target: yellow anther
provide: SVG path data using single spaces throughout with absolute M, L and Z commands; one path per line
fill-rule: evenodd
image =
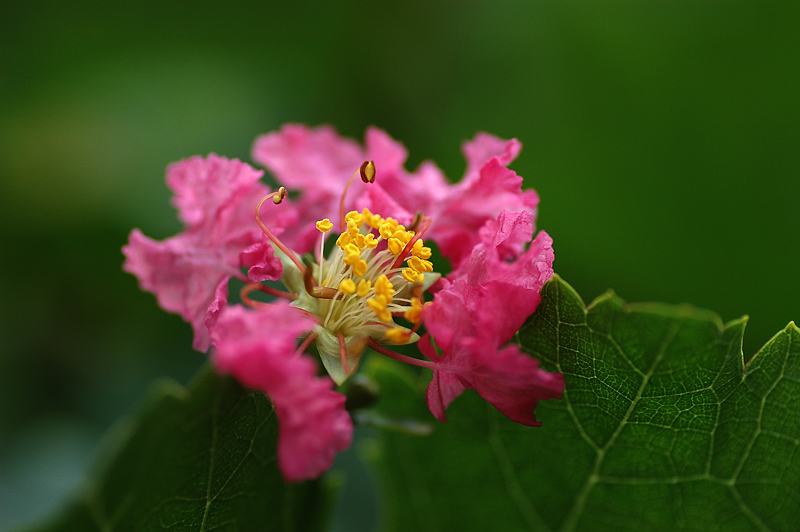
M 347 294 L 353 294 L 356 290 L 356 286 L 353 280 L 346 278 L 341 281 L 338 288 L 340 292 Z
M 363 250 L 366 246 L 366 239 L 364 235 L 359 233 L 358 233 L 353 237 L 353 241 L 358 248 Z
M 352 255 L 359 256 L 360 256 L 360 251 L 361 251 L 357 245 L 358 244 L 353 243 L 351 238 L 351 242 L 346 245 L 343 250 L 348 257 Z
M 374 300 L 378 302 L 380 304 L 385 308 L 388 304 L 390 304 L 392 300 L 392 296 L 391 295 L 383 294 L 377 294 L 374 296 Z
M 363 218 L 362 214 L 356 211 L 351 211 L 346 214 L 345 219 L 347 222 L 354 221 L 357 225 L 361 225 L 362 221 L 363 223 Z
M 344 232 L 342 233 L 341 233 L 336 242 L 339 247 L 343 249 L 350 243 L 351 239 L 350 233 Z
M 273 203 L 277 205 L 279 204 L 287 197 L 288 193 L 286 189 L 287 188 L 280 186 L 276 194 L 272 197 Z
M 359 277 L 364 275 L 367 270 L 367 265 L 366 261 L 362 259 L 357 262 L 353 265 L 353 271 L 355 275 Z
M 390 252 L 394 255 L 399 255 L 402 251 L 405 245 L 398 239 L 393 237 L 388 239 L 388 248 Z
M 378 243 L 378 242 L 375 238 L 374 234 L 370 233 L 365 236 L 365 238 L 364 242 L 366 247 L 373 249 L 377 247 Z
M 410 239 L 407 232 L 403 230 L 397 228 L 391 236 L 391 238 L 394 238 L 400 240 L 403 244 L 407 243 Z
M 387 323 L 392 321 L 392 317 L 390 313 L 384 304 L 374 299 L 370 299 L 366 301 L 368 308 L 373 311 L 380 320 Z
M 395 343 L 399 344 L 407 342 L 411 335 L 410 335 L 409 331 L 401 327 L 396 327 L 391 329 L 386 332 L 386 338 L 391 341 Z
M 423 307 L 421 303 L 419 298 L 415 297 L 411 299 L 411 306 L 404 314 L 404 318 L 413 323 L 416 324 L 420 321 L 421 313 Z
M 320 232 L 325 233 L 329 232 L 332 229 L 333 225 L 329 219 L 326 218 L 324 219 L 316 222 L 316 227 Z
M 433 266 L 432 262 L 418 258 L 419 257 L 412 256 L 408 263 L 410 267 L 419 272 L 433 272 Z
M 371 227 L 378 229 L 384 223 L 384 219 L 379 215 L 377 214 L 373 214 L 372 220 Z
M 368 208 L 364 208 L 362 212 L 362 216 L 364 221 L 368 226 L 372 226 L 373 222 L 373 215 L 371 212 Z
M 359 170 L 360 176 L 364 183 L 373 183 L 375 179 L 376 170 L 374 162 L 370 160 L 371 161 L 365 161 L 361 166 Z
M 394 288 L 391 282 L 385 274 L 379 277 L 375 282 L 375 290 L 376 294 L 382 294 L 390 296 L 393 296 L 395 292 Z
M 422 259 L 426 259 L 426 260 L 430 258 L 432 253 L 430 248 L 424 246 L 422 239 L 418 239 L 414 244 L 412 250 L 413 255 Z
M 384 309 L 376 313 L 377 317 L 383 322 L 388 323 L 392 322 L 392 317 L 391 313 L 386 309 Z
M 359 226 L 355 221 L 351 219 L 351 220 L 347 221 L 347 229 L 350 235 L 354 236 L 359 233 Z
M 357 295 L 360 297 L 364 297 L 369 293 L 371 286 L 371 281 L 363 279 L 357 284 Z
M 402 271 L 402 275 L 409 283 L 413 283 L 422 282 L 424 278 L 423 274 L 411 268 L 407 268 Z
M 379 228 L 379 233 L 382 238 L 387 239 L 391 238 L 394 232 L 394 227 L 390 224 L 385 221 Z

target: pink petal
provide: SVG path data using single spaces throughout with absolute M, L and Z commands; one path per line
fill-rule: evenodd
M 191 237 L 180 235 L 161 242 L 157 242 L 145 236 L 137 229 L 130 234 L 129 244 L 122 249 L 127 259 L 123 266 L 124 270 L 138 277 L 141 288 L 155 294 L 160 306 L 166 310 L 180 315 L 192 326 L 194 333 L 193 348 L 199 351 L 206 351 L 211 343 L 205 324 L 207 310 L 215 298 L 217 289 L 222 283 L 226 285 L 230 277 L 238 273 L 236 269 L 227 264 L 225 258 L 218 253 L 203 246 L 198 247 Z
M 478 132 L 471 141 L 465 141 L 462 145 L 462 151 L 467 161 L 467 169 L 465 173 L 465 180 L 469 180 L 478 174 L 483 165 L 493 158 L 498 156 L 498 161 L 502 166 L 506 166 L 512 162 L 520 153 L 522 146 L 517 139 L 505 140 L 483 132 Z
M 256 138 L 252 154 L 253 159 L 267 168 L 283 186 L 303 192 L 294 204 L 299 214 L 298 221 L 281 236 L 282 240 L 296 251 L 303 253 L 311 250 L 319 236 L 314 226 L 315 222 L 324 218 L 338 221 L 340 197 L 349 178 L 359 169 L 365 158 L 362 148 L 353 140 L 340 137 L 334 128 L 327 126 L 312 128 L 296 124 L 287 124 L 279 130 Z M 351 207 L 361 187 L 366 186 L 357 178 L 352 185 L 347 206 Z
M 256 311 L 249 311 L 240 306 L 225 308 L 212 332 L 215 347 L 214 362 L 219 371 L 232 374 L 245 386 L 263 391 L 273 403 L 279 421 L 278 462 L 287 481 L 299 481 L 317 477 L 331 467 L 335 453 L 346 449 L 352 442 L 352 422 L 344 407 L 345 397 L 332 390 L 333 384 L 329 377 L 320 378 L 316 377 L 316 365 L 312 359 L 296 352 L 296 340 L 298 336 L 313 329 L 314 323 L 286 302 L 278 302 Z
M 240 253 L 240 265 L 249 267 L 248 272 L 248 279 L 252 282 L 260 282 L 268 280 L 279 280 L 283 271 L 282 262 L 275 256 L 273 247 L 267 240 L 262 241 L 251 245 Z
M 204 323 L 209 306 L 215 300 L 217 287 L 233 276 L 243 277 L 239 271 L 241 251 L 262 239 L 262 234 L 254 219 L 254 209 L 260 198 L 267 194 L 267 190 L 258 180 L 262 173 L 237 160 L 229 160 L 212 154 L 206 158 L 195 157 L 170 165 L 167 174 L 167 183 L 175 192 L 174 202 L 187 228 L 180 234 L 161 242 L 149 239 L 136 229 L 131 233 L 128 245 L 123 248 L 126 259 L 123 269 L 137 276 L 143 289 L 153 292 L 164 309 L 177 313 L 192 325 L 194 332 L 194 348 L 204 352 L 211 343 Z M 263 208 L 262 220 L 277 233 L 285 226 L 295 222 L 297 216 L 290 204 L 276 206 L 268 202 L 270 209 Z
M 556 373 L 550 373 L 539 368 L 536 360 L 520 351 L 517 346 L 511 345 L 495 352 L 481 348 L 471 350 L 470 368 L 459 374 L 462 381 L 469 383 L 468 387 L 475 389 L 484 399 L 513 421 L 530 426 L 541 426 L 534 414 L 534 410 L 540 400 L 560 398 L 564 387 L 563 375 Z

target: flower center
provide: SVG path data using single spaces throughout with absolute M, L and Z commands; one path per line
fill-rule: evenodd
M 386 329 L 385 336 L 394 343 L 406 343 L 412 332 L 395 324 L 394 317 L 401 316 L 415 325 L 420 320 L 425 273 L 433 273 L 430 248 L 425 246 L 420 233 L 407 229 L 392 218 L 384 218 L 365 209 L 360 213 L 354 210 L 345 215 L 346 230 L 340 234 L 330 259 L 317 268 L 318 284 L 324 288 L 334 288 L 337 294 L 330 299 L 321 300 L 319 306 L 323 326 L 333 334 L 356 335 L 367 325 L 381 325 Z M 333 227 L 329 219 L 323 219 L 316 224 L 318 230 L 324 235 Z

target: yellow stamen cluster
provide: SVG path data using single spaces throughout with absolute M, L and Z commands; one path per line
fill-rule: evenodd
M 376 320 L 391 327 L 387 332 L 387 338 L 397 343 L 401 343 L 411 337 L 410 331 L 402 327 L 394 327 L 393 315 L 402 316 L 413 323 L 419 323 L 423 303 L 417 295 L 425 273 L 433 272 L 430 248 L 426 247 L 421 239 L 393 218 L 384 218 L 365 209 L 361 212 L 351 210 L 344 218 L 345 228 L 336 241 L 337 247 L 332 258 L 321 265 L 320 279 L 324 277 L 323 286 L 336 287 L 339 295 L 323 304 L 325 308 L 325 326 L 333 331 L 348 333 Z M 318 221 L 317 228 L 324 233 L 331 230 L 332 225 L 329 219 Z M 381 241 L 386 241 L 385 247 L 377 249 Z

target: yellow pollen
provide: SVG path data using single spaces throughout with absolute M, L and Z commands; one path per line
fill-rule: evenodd
M 364 221 L 368 226 L 372 226 L 373 224 L 373 220 L 374 216 L 368 208 L 364 208 L 362 212 L 362 214 Z
M 394 255 L 399 255 L 402 251 L 405 245 L 397 238 L 388 238 L 388 248 L 390 252 Z
M 366 273 L 367 269 L 367 265 L 366 261 L 362 259 L 353 265 L 353 271 L 356 276 L 361 277 Z
M 378 244 L 378 242 L 375 238 L 374 234 L 370 233 L 368 234 L 367 234 L 364 240 L 365 246 L 372 249 L 376 248 Z
M 395 343 L 405 343 L 410 337 L 409 332 L 405 329 L 401 327 L 396 327 L 391 329 L 386 332 L 386 338 Z
M 341 233 L 336 242 L 339 247 L 343 249 L 350 243 L 351 239 L 350 233 L 344 232 L 342 233 Z
M 414 255 L 408 262 L 409 266 L 415 270 L 419 272 L 433 272 L 433 266 L 432 262 L 425 260 L 419 258 Z
M 357 223 L 352 219 L 347 222 L 347 229 L 351 236 L 354 236 L 359 233 L 359 227 Z
M 402 275 L 404 279 L 406 279 L 409 283 L 413 283 L 422 282 L 424 278 L 423 274 L 411 268 L 407 268 L 402 271 Z
M 385 294 L 376 294 L 374 298 L 375 301 L 380 304 L 384 309 L 390 302 L 391 304 L 392 296 Z
M 358 248 L 362 250 L 366 247 L 366 238 L 363 234 L 357 233 L 353 238 L 353 240 Z
M 329 232 L 332 229 L 333 225 L 331 221 L 326 218 L 317 222 L 316 223 L 316 227 L 320 232 L 325 233 Z
M 379 277 L 375 282 L 375 290 L 376 294 L 382 294 L 390 296 L 390 297 L 394 295 L 395 291 L 393 286 L 391 282 L 385 274 Z
M 357 295 L 360 297 L 364 297 L 369 293 L 371 286 L 371 281 L 363 279 L 357 284 Z
M 430 258 L 432 253 L 430 248 L 424 246 L 422 239 L 418 239 L 414 244 L 412 248 L 412 254 L 418 258 L 426 260 Z
M 379 231 L 381 237 L 385 239 L 391 238 L 394 232 L 394 229 L 390 223 L 384 221 L 384 223 L 380 226 Z
M 353 294 L 356 290 L 356 286 L 354 282 L 350 279 L 345 279 L 340 282 L 338 289 L 342 292 L 346 294 Z
M 348 222 L 353 221 L 357 225 L 361 225 L 362 221 L 363 223 L 363 218 L 362 214 L 361 214 L 356 211 L 351 211 L 346 214 L 345 219 Z

